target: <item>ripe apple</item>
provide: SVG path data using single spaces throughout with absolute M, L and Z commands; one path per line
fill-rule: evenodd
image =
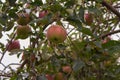
M 67 73 L 71 73 L 72 72 L 72 68 L 69 66 L 63 66 L 62 69 L 63 72 Z
M 42 11 L 40 12 L 39 13 L 39 18 L 41 18 L 45 17 L 48 13 L 48 11 Z
M 63 73 L 59 72 L 55 74 L 54 79 L 55 80 L 65 80 Z
M 18 40 L 13 40 L 15 41 L 12 41 L 6 45 L 7 50 L 10 52 L 13 50 L 18 49 L 20 49 L 20 44 Z
M 46 76 L 47 80 L 54 80 L 53 76 L 49 74 L 44 75 Z
M 17 26 L 17 32 L 16 30 L 17 37 L 21 39 L 25 39 L 29 36 L 31 32 L 31 28 L 27 25 L 22 26 L 20 25 Z
M 31 18 L 29 14 L 27 13 L 18 13 L 18 18 L 17 23 L 20 25 L 27 25 L 31 20 Z
M 62 26 L 58 25 L 53 25 L 49 27 L 47 31 L 47 35 L 46 33 L 47 38 L 50 42 L 59 43 L 63 42 L 66 38 L 67 36 L 67 32 L 66 31 Z
M 90 13 L 85 13 L 84 16 L 85 23 L 88 25 L 91 25 L 93 22 L 93 15 Z

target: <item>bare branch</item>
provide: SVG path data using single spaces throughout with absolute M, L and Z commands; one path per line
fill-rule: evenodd
M 120 31 L 120 29 L 113 31 L 102 35 L 96 39 L 91 40 L 94 41 L 95 41 L 100 38 L 104 38 L 108 36 L 109 35 L 116 34 L 114 33 L 119 33 Z
M 117 11 L 114 7 L 109 4 L 104 0 L 103 0 L 101 4 L 111 11 L 119 17 L 120 20 L 120 12 Z

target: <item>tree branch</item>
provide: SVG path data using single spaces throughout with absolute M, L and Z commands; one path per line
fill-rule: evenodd
M 103 0 L 101 4 L 111 11 L 119 17 L 120 20 L 120 12 L 117 11 L 114 7 L 109 4 L 104 0 Z
M 114 33 L 119 33 L 120 31 L 120 29 L 113 31 L 102 35 L 96 39 L 91 40 L 94 41 L 95 41 L 99 38 L 104 38 L 108 36 L 109 35 L 116 34 Z

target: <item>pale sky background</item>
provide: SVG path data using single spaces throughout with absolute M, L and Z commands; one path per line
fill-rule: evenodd
M 17 56 L 15 55 L 10 56 L 8 52 L 6 53 L 5 54 L 5 55 L 2 61 L 2 64 L 3 62 L 5 66 L 9 65 L 11 63 L 19 63 L 21 59 L 22 58 L 17 58 Z M 29 39 L 21 40 L 19 39 L 21 46 L 21 48 L 26 47 L 28 47 L 29 43 Z M 5 46 L 7 43 L 7 41 L 5 41 L 9 38 L 6 36 L 6 34 L 11 32 L 12 31 L 5 33 L 2 34 L 4 35 L 0 40 L 0 42 L 4 43 Z M 112 39 L 116 39 L 116 40 L 120 38 L 120 32 L 119 34 L 112 35 Z M 0 70 L 3 70 L 4 68 L 0 63 Z M 12 66 L 13 70 L 14 69 L 18 66 Z M 119 38 L 116 36 L 117 35 L 119 36 Z M 0 53 L 0 57 L 1 59 L 1 55 Z M 3 1 L 4 1 L 5 0 L 3 0 Z M 21 56 L 20 55 L 20 57 L 21 57 Z

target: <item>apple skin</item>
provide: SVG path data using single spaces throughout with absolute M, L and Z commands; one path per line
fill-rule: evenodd
M 20 49 L 20 44 L 18 40 L 15 40 L 11 42 L 6 45 L 7 50 L 10 52 L 13 50 L 18 49 Z
M 18 13 L 18 18 L 17 23 L 20 25 L 27 25 L 31 20 L 31 18 L 28 13 Z
M 93 22 L 93 15 L 90 13 L 85 13 L 84 16 L 85 23 L 88 25 L 91 25 Z
M 22 26 L 20 25 L 17 26 L 17 32 L 16 30 L 17 37 L 21 39 L 25 39 L 29 36 L 31 32 L 31 28 L 27 25 Z
M 67 73 L 71 73 L 72 72 L 72 68 L 69 66 L 63 66 L 62 69 L 63 72 Z
M 48 13 L 48 11 L 42 11 L 40 12 L 39 13 L 39 18 L 41 18 L 45 17 Z
M 66 31 L 62 26 L 58 25 L 53 25 L 49 27 L 47 31 L 47 35 L 46 33 L 47 38 L 50 42 L 57 43 L 65 42 L 63 41 L 65 40 L 67 36 L 67 32 Z
M 47 74 L 44 76 L 48 79 L 46 80 L 54 80 L 53 76 L 49 74 Z
M 54 79 L 55 80 L 65 80 L 63 73 L 59 72 L 55 74 Z

